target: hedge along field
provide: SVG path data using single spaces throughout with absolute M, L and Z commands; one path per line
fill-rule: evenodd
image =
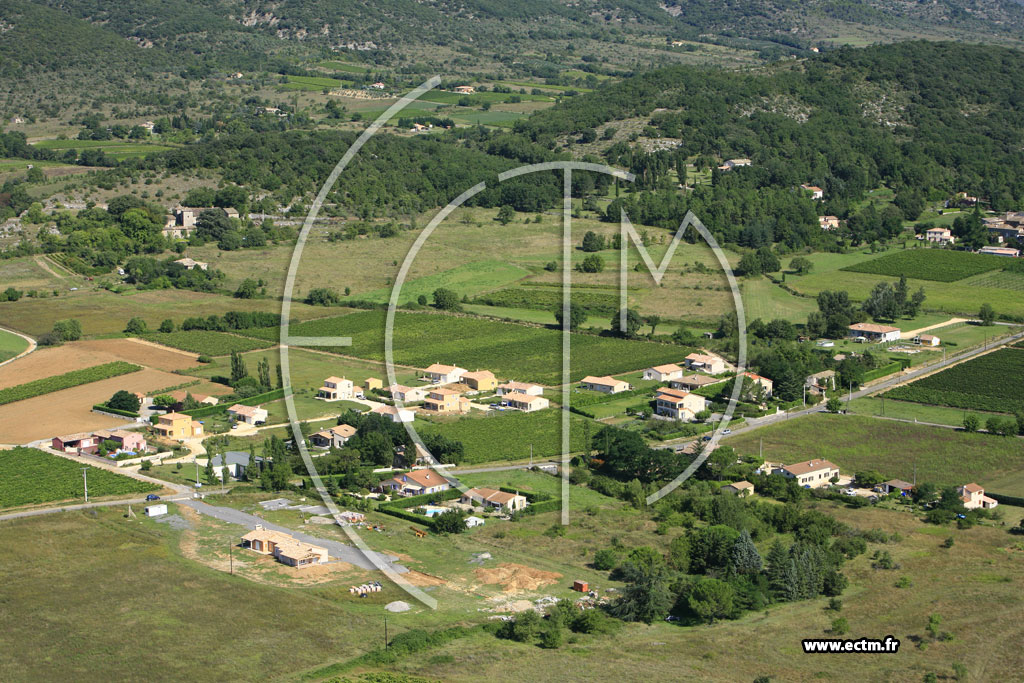
M 80 498 L 84 498 L 83 475 L 80 464 L 33 448 L 20 447 L 7 451 L 0 451 L 0 508 Z M 87 473 L 90 497 L 112 496 L 158 490 L 160 486 L 140 481 L 103 469 L 91 467 Z
M 1008 263 L 1005 257 L 978 254 L 967 252 L 932 249 L 914 249 L 894 252 L 874 259 L 864 261 L 841 268 L 845 271 L 899 277 L 904 275 L 908 278 L 944 282 L 952 282 L 983 273 L 1001 269 Z
M 269 341 L 264 341 L 258 338 L 248 337 L 242 337 L 222 332 L 203 330 L 191 330 L 167 333 L 154 333 L 143 335 L 146 340 L 202 355 L 215 356 L 227 355 L 233 352 L 244 352 L 268 348 L 274 344 Z M 260 328 L 271 330 L 275 341 L 280 328 Z
M 1024 374 L 1024 350 L 1007 347 L 959 364 L 901 387 L 897 387 L 885 393 L 884 397 L 919 403 L 974 410 L 1009 413 L 1024 410 L 1024 385 L 1020 382 Z
M 491 412 L 484 416 L 465 416 L 453 422 L 421 424 L 417 421 L 417 430 L 424 434 L 441 434 L 450 439 L 462 442 L 465 450 L 465 459 L 459 464 L 463 465 L 502 460 L 513 460 L 529 458 L 532 443 L 534 458 L 545 458 L 561 454 L 561 421 L 560 410 L 548 409 L 532 413 L 524 413 L 516 411 Z M 584 418 L 573 415 L 570 422 L 570 449 L 573 453 L 584 449 Z M 595 433 L 601 426 L 592 425 L 591 434 Z
M 469 370 L 488 369 L 502 379 L 513 379 L 555 385 L 561 383 L 561 331 L 451 315 L 407 313 L 398 312 L 395 319 L 393 346 L 395 363 L 423 368 L 435 363 L 456 364 Z M 671 345 L 575 333 L 572 337 L 571 376 L 574 381 L 588 375 L 611 375 L 663 363 L 680 361 L 693 349 Z M 332 352 L 373 360 L 384 360 L 383 340 L 386 316 L 384 311 L 366 311 L 333 318 L 325 318 L 292 325 L 289 333 L 295 336 L 351 336 L 353 341 L 350 347 L 327 348 Z M 278 329 L 241 331 L 257 338 L 272 340 L 278 337 Z
M 6 404 L 35 397 L 73 387 L 114 377 L 138 371 L 141 367 L 134 364 L 122 361 L 117 361 L 40 379 L 0 390 L 0 405 Z

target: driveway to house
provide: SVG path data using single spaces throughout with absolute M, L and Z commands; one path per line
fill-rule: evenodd
M 920 334 L 931 330 L 948 326 L 953 324 L 965 322 L 974 322 L 964 318 L 958 318 L 954 317 L 944 322 L 939 323 L 904 332 L 901 332 L 901 340 L 912 339 Z
M 241 526 L 251 530 L 261 524 L 264 528 L 289 534 L 298 539 L 326 548 L 331 558 L 338 559 L 367 570 L 377 570 L 376 566 L 358 549 L 336 540 L 332 540 L 310 535 L 293 529 L 272 523 L 262 518 L 228 507 L 214 506 L 195 499 L 176 500 L 179 504 L 188 506 L 200 513 L 222 521 Z M 398 574 L 408 573 L 408 569 L 402 565 L 395 563 L 396 556 L 377 553 L 377 557 Z
M 25 339 L 29 345 L 27 349 L 16 356 L 0 363 L 1 366 L 11 363 L 25 356 L 34 351 L 37 347 L 36 341 L 32 338 L 24 334 L 8 328 L 0 327 L 1 330 Z

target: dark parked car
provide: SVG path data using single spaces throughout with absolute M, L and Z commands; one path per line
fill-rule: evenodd
M 149 501 L 155 501 L 160 500 L 159 496 L 155 494 L 150 494 L 146 496 L 146 500 Z

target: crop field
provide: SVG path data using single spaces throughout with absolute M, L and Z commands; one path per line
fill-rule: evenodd
M 0 452 L 0 508 L 83 498 L 83 474 L 79 463 L 32 448 L 19 447 L 14 449 Z M 96 467 L 88 470 L 88 481 L 90 498 L 98 498 L 159 490 L 159 486 L 140 481 Z
M 872 396 L 855 399 L 852 404 L 848 404 L 847 410 L 857 415 L 872 416 L 877 416 L 959 427 L 963 424 L 964 410 L 955 408 L 917 403 Z M 971 411 L 980 418 L 983 425 L 989 416 L 1001 414 L 976 411 Z
M 290 75 L 287 82 L 279 84 L 279 88 L 286 90 L 304 90 L 317 91 L 351 85 L 351 82 L 327 77 L 315 77 Z
M 980 433 L 972 434 L 945 428 L 850 415 L 815 414 L 810 416 L 764 427 L 753 432 L 726 439 L 722 442 L 736 449 L 740 455 L 757 455 L 762 444 L 765 459 L 777 462 L 793 463 L 815 458 L 826 458 L 837 464 L 844 474 L 852 474 L 858 470 L 876 469 L 885 477 L 914 481 L 915 471 L 918 482 L 931 482 L 940 486 L 957 485 L 975 481 L 983 486 L 1017 476 L 1020 485 L 1010 490 L 1002 489 L 995 491 L 1012 495 L 1024 495 L 1024 453 L 1019 440 Z
M 424 433 L 439 433 L 450 439 L 461 441 L 465 449 L 465 459 L 462 464 L 471 464 L 502 460 L 517 460 L 529 457 L 531 444 L 535 459 L 561 455 L 561 417 L 559 409 L 548 409 L 529 414 L 516 411 L 494 411 L 484 414 L 471 414 L 451 422 L 433 424 L 417 423 L 418 430 Z M 570 425 L 571 451 L 583 451 L 583 423 L 585 418 L 573 415 Z M 601 427 L 593 425 L 590 433 L 595 433 Z
M 1009 290 L 1015 292 L 1024 292 L 1024 273 L 1008 271 L 996 271 L 992 272 L 987 272 L 958 283 L 965 287 L 980 287 Z
M 909 278 L 942 282 L 953 282 L 983 273 L 1001 269 L 1007 262 L 1000 257 L 956 251 L 933 249 L 908 249 L 887 254 L 878 258 L 846 266 L 841 270 L 896 277 L 905 276 Z
M 88 383 L 99 381 L 138 371 L 140 366 L 121 361 L 110 363 L 73 371 L 36 380 L 0 390 L 0 405 L 16 402 Z
M 1024 374 L 1024 350 L 1008 348 L 998 350 L 969 360 L 906 385 L 889 390 L 884 396 L 895 399 L 972 410 L 1000 412 L 1024 411 L 1024 386 L 1020 383 Z
M 554 96 L 511 93 L 480 92 L 466 95 L 452 92 L 434 90 L 423 95 L 421 99 L 442 104 L 456 104 L 467 97 L 473 104 L 486 102 L 497 103 L 503 103 L 514 97 L 518 97 L 523 101 L 554 102 Z
M 153 333 L 143 336 L 146 340 L 174 348 L 181 349 L 202 355 L 217 356 L 227 355 L 233 352 L 242 352 L 271 347 L 272 342 L 248 337 L 241 337 L 231 333 L 203 330 L 190 330 L 167 333 Z M 276 339 L 279 328 L 275 327 L 272 330 Z
M 1 329 L 0 330 L 0 362 L 10 359 L 18 355 L 28 348 L 28 343 L 24 338 Z
M 419 296 L 426 296 L 429 301 L 433 292 L 440 287 L 451 289 L 460 296 L 467 295 L 472 297 L 480 293 L 496 289 L 530 276 L 530 271 L 506 262 L 494 260 L 487 260 L 463 264 L 452 269 L 406 281 L 402 286 L 399 297 L 399 303 L 415 302 Z M 355 298 L 384 303 L 390 300 L 392 288 L 388 287 L 359 294 Z
M 472 303 L 499 307 L 518 308 L 551 311 L 562 305 L 563 294 L 560 287 L 515 287 L 498 290 L 472 299 Z M 618 310 L 619 299 L 617 293 L 573 290 L 571 296 L 573 303 L 586 309 L 589 315 L 610 316 Z
M 333 60 L 319 62 L 318 66 L 329 69 L 351 73 L 364 73 L 370 70 L 371 67 L 364 65 L 346 62 L 342 62 Z
M 502 379 L 509 378 L 551 385 L 561 382 L 561 331 L 464 317 L 432 314 L 398 313 L 395 322 L 393 343 L 395 363 L 422 368 L 436 362 L 455 363 L 470 370 L 489 369 Z M 690 351 L 682 347 L 643 341 L 634 341 L 579 333 L 572 338 L 571 377 L 576 380 L 586 375 L 615 374 L 655 364 L 679 361 Z M 385 315 L 383 311 L 366 311 L 336 318 L 326 318 L 293 325 L 290 333 L 299 336 L 351 336 L 352 347 L 330 349 L 338 353 L 374 360 L 384 360 L 383 346 Z M 245 333 L 264 339 L 276 339 L 278 330 L 252 330 Z

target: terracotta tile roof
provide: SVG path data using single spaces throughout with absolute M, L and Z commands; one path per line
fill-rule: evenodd
M 682 368 L 675 364 L 664 364 L 666 365 L 654 366 L 651 369 L 661 374 L 666 374 L 674 372 L 681 372 Z
M 829 461 L 818 459 L 811 460 L 784 466 L 782 469 L 794 476 L 799 476 L 813 472 L 828 469 L 834 469 L 838 470 L 837 466 Z
M 481 371 L 466 372 L 462 375 L 463 379 L 480 380 L 491 379 L 491 380 L 495 379 L 495 375 L 491 372 L 486 370 Z
M 257 407 L 239 404 L 235 404 L 228 409 L 228 412 L 249 417 L 255 416 L 257 410 L 262 410 Z
M 618 386 L 627 383 L 623 381 L 615 379 L 609 376 L 598 377 L 594 376 L 586 376 L 581 381 L 581 383 L 598 385 L 601 386 Z

